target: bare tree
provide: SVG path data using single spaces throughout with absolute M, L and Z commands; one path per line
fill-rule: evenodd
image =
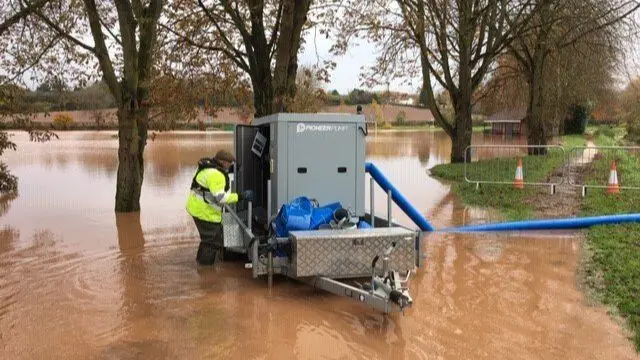
M 546 145 L 551 134 L 552 123 L 549 118 L 544 116 L 544 111 L 547 106 L 547 99 L 550 95 L 546 92 L 545 73 L 549 64 L 549 57 L 566 48 L 574 46 L 583 39 L 591 40 L 592 50 L 613 48 L 621 36 L 617 32 L 623 20 L 627 18 L 640 7 L 637 1 L 619 0 L 536 0 L 531 11 L 531 22 L 526 31 L 522 31 L 509 46 L 509 52 L 518 62 L 528 84 L 527 114 L 525 120 L 528 143 L 532 145 Z M 547 153 L 544 148 L 536 148 L 531 154 Z
M 313 0 L 224 0 L 218 1 L 199 0 L 195 1 L 177 1 L 171 9 L 163 26 L 173 34 L 176 42 L 185 51 L 189 51 L 182 45 L 189 45 L 191 55 L 202 57 L 220 56 L 232 63 L 241 71 L 248 75 L 252 84 L 255 112 L 255 116 L 262 116 L 277 112 L 290 110 L 290 105 L 295 96 L 298 64 L 298 54 L 304 29 L 308 26 L 308 14 Z
M 551 53 L 546 60 L 542 79 L 544 99 L 544 106 L 539 114 L 545 128 L 552 129 L 552 133 L 560 134 L 567 111 L 571 105 L 577 105 L 592 109 L 599 108 L 601 111 L 611 107 L 610 103 L 615 96 L 615 71 L 620 60 L 619 49 L 613 46 L 599 46 L 598 33 L 584 38 L 572 45 Z M 525 117 L 529 102 L 530 87 L 528 81 L 528 73 L 514 57 L 507 52 L 498 57 L 496 69 L 481 90 L 477 92 L 477 109 L 484 114 L 507 113 Z
M 350 37 L 362 33 L 381 47 L 382 51 L 375 67 L 365 76 L 369 83 L 387 82 L 389 78 L 405 78 L 419 75 L 422 79 L 421 103 L 431 109 L 439 126 L 443 128 L 452 140 L 451 162 L 464 162 L 466 147 L 471 144 L 472 128 L 472 103 L 474 93 L 483 82 L 496 56 L 501 53 L 526 21 L 529 8 L 528 1 L 490 0 L 466 1 L 440 0 L 380 0 L 367 2 L 352 2 L 341 25 L 342 40 L 335 48 L 338 52 L 346 50 Z M 452 121 L 448 120 L 436 99 L 436 90 L 438 86 L 446 90 L 453 104 L 454 114 Z M 421 64 L 418 69 L 412 64 Z

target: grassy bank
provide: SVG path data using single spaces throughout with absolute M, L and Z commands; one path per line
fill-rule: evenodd
M 595 226 L 585 231 L 585 250 L 580 271 L 584 275 L 582 280 L 595 300 L 604 304 L 625 320 L 632 334 L 636 349 L 640 352 L 640 224 Z M 507 219 L 520 219 L 533 218 L 534 212 L 531 200 L 539 196 L 540 188 L 528 187 L 523 190 L 512 189 L 510 185 L 483 185 L 477 191 L 474 184 L 464 182 L 464 164 L 445 164 L 434 167 L 431 171 L 434 176 L 452 181 L 452 191 L 460 197 L 464 204 L 495 209 Z M 623 190 L 617 195 L 607 195 L 604 189 L 590 188 L 585 198 L 581 198 L 576 209 L 583 216 L 640 212 L 640 190 Z M 523 156 L 524 177 L 528 181 L 539 181 L 550 177 L 563 162 L 562 153 L 556 152 L 544 157 Z M 497 180 L 512 181 L 515 173 L 515 160 L 492 159 L 475 162 L 469 165 L 467 174 L 470 178 L 485 175 Z M 616 165 L 621 185 L 640 187 L 640 175 L 632 176 L 628 174 L 640 174 L 640 157 L 620 152 L 616 157 Z M 583 169 L 582 176 L 586 184 L 605 184 L 610 170 L 610 159 L 596 157 L 592 163 Z M 625 134 L 623 129 L 603 127 L 599 129 L 588 129 L 596 145 L 603 146 L 620 145 Z M 565 148 L 584 145 L 583 136 L 568 136 L 561 139 Z
M 626 320 L 628 327 L 632 330 L 636 349 L 640 352 L 640 224 L 610 225 L 591 228 L 586 231 L 586 252 L 590 256 L 584 260 L 583 271 L 586 276 L 586 282 L 597 300 L 611 307 L 615 312 Z M 581 216 L 640 212 L 640 190 L 623 190 L 617 195 L 607 195 L 603 189 L 592 189 L 582 201 Z M 640 187 L 640 176 L 632 177 L 623 175 L 633 173 L 640 174 L 640 159 L 636 156 L 623 153 L 616 158 L 617 169 L 622 185 Z M 596 160 L 585 172 L 585 181 L 589 184 L 602 183 L 603 174 L 608 174 L 611 165 L 606 160 L 600 161 Z M 613 134 L 596 134 L 595 141 L 596 145 L 609 146 L 617 144 L 622 135 L 619 131 L 615 131 L 614 137 L 608 136 Z
M 533 216 L 533 207 L 525 201 L 542 190 L 537 187 L 527 187 L 521 190 L 512 189 L 510 185 L 502 184 L 481 184 L 480 189 L 476 190 L 475 184 L 465 183 L 465 164 L 441 164 L 431 169 L 431 173 L 436 177 L 446 180 L 455 181 L 452 185 L 452 191 L 459 196 L 464 204 L 475 206 L 494 208 L 498 210 L 506 219 L 515 220 L 530 218 Z M 517 163 L 512 159 L 498 159 L 482 160 L 468 165 L 467 175 L 470 180 L 488 180 L 512 182 L 514 178 Z M 563 153 L 558 150 L 551 150 L 548 156 L 526 156 L 522 157 L 524 176 L 527 182 L 540 182 L 550 177 L 555 170 L 563 165 Z M 563 145 L 567 147 L 584 145 L 584 140 L 583 136 L 564 136 L 562 140 Z

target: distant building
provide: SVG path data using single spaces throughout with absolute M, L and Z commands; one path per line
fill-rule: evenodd
M 524 133 L 524 119 L 526 115 L 526 109 L 515 109 L 517 110 L 510 109 L 495 113 L 491 115 L 484 120 L 484 124 L 491 126 L 491 133 L 497 135 L 505 135 L 509 136 L 516 135 L 520 135 Z

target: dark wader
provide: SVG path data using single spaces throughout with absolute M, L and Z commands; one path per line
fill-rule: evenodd
M 217 258 L 222 257 L 223 251 L 223 228 L 221 223 L 215 223 L 209 222 L 193 217 L 195 223 L 201 239 L 196 258 L 200 265 L 213 265 L 216 261 Z

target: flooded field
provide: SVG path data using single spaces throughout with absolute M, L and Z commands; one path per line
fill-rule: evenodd
M 227 262 L 216 268 L 198 268 L 194 260 L 199 240 L 194 224 L 183 207 L 197 159 L 223 148 L 231 149 L 232 140 L 229 134 L 181 133 L 161 134 L 148 144 L 140 214 L 117 215 L 113 212 L 117 163 L 117 140 L 108 132 L 61 133 L 61 139 L 47 144 L 30 143 L 25 133 L 14 133 L 18 151 L 6 153 L 6 163 L 19 179 L 19 196 L 0 201 L 0 359 L 639 359 L 620 327 L 600 308 L 588 307 L 576 286 L 575 271 L 581 245 L 575 233 L 486 235 L 427 234 L 424 248 L 427 264 L 412 280 L 413 307 L 403 315 L 383 316 L 352 301 L 311 289 L 305 285 L 277 278 L 270 292 L 264 279 L 254 280 L 241 262 Z M 490 214 L 461 206 L 449 192 L 449 186 L 429 177 L 426 169 L 449 160 L 449 142 L 443 132 L 394 132 L 369 136 L 366 160 L 374 162 L 437 227 L 487 221 Z M 501 139 L 474 134 L 474 143 L 506 143 Z M 376 210 L 386 212 L 384 193 L 376 193 Z M 395 207 L 393 217 L 408 225 L 408 219 Z

